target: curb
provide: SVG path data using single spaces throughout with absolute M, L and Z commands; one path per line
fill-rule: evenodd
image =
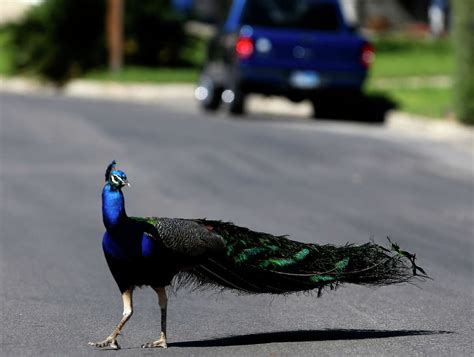
M 61 89 L 34 79 L 15 77 L 10 78 L 0 77 L 0 92 L 5 92 L 19 94 L 31 94 L 48 95 L 61 94 L 67 97 L 94 99 L 103 99 L 131 101 L 149 103 L 156 103 L 173 100 L 189 100 L 194 98 L 194 85 L 190 84 L 162 84 L 158 85 L 154 84 L 130 83 L 125 84 L 114 82 L 107 82 L 83 80 L 74 80 L 68 83 L 65 87 Z
M 54 94 L 59 91 L 52 86 L 44 84 L 39 81 L 20 77 L 13 77 L 9 78 L 5 77 L 0 77 L 0 92 L 4 92 L 18 94 L 41 94 L 50 95 Z
M 134 83 L 126 84 L 111 82 L 101 82 L 81 80 L 75 80 L 66 86 L 63 91 L 64 95 L 72 97 L 89 98 L 104 98 L 118 100 L 128 100 L 128 101 L 157 103 L 165 101 L 176 100 L 190 100 L 194 99 L 194 85 L 188 84 L 163 84 L 159 85 Z

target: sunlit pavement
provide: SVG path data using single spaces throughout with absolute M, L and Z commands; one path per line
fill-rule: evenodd
M 301 241 L 338 244 L 363 243 L 371 239 L 384 245 L 387 234 L 404 248 L 416 252 L 420 264 L 434 280 L 373 290 L 350 285 L 317 298 L 313 296 L 246 296 L 181 291 L 170 297 L 168 317 L 169 347 L 167 351 L 142 351 L 138 346 L 159 336 L 159 311 L 153 291 L 138 290 L 135 300 L 136 313 L 120 338 L 120 355 L 162 353 L 169 355 L 416 355 L 468 355 L 472 349 L 472 240 L 474 179 L 472 153 L 432 139 L 397 134 L 380 126 L 309 120 L 299 117 L 253 113 L 247 119 L 233 119 L 221 112 L 213 116 L 202 115 L 189 101 L 150 105 L 69 98 L 54 94 L 44 97 L 1 94 L 1 113 L 0 286 L 2 317 L 1 355 L 104 355 L 86 344 L 105 337 L 121 317 L 121 298 L 101 253 L 102 223 L 100 209 L 100 194 L 105 166 L 114 158 L 128 174 L 133 186 L 125 192 L 128 214 L 216 218 L 277 234 L 288 234 Z

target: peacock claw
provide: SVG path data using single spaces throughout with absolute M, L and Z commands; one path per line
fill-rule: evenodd
M 120 347 L 116 339 L 110 338 L 108 338 L 104 340 L 103 341 L 94 343 L 95 342 L 91 342 L 87 343 L 91 346 L 94 346 L 100 348 L 110 347 L 111 349 L 118 350 L 120 349 Z
M 167 343 L 166 339 L 161 339 L 156 341 L 148 343 L 142 345 L 141 348 L 167 348 Z

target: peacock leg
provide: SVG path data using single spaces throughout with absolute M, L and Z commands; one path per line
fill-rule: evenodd
M 159 304 L 161 311 L 161 331 L 159 340 L 149 343 L 147 343 L 141 346 L 143 348 L 156 348 L 160 347 L 163 348 L 167 348 L 166 328 L 167 312 L 167 298 L 166 291 L 164 287 L 154 288 L 158 296 Z
M 125 291 L 122 295 L 123 305 L 123 316 L 121 320 L 117 326 L 109 336 L 104 340 L 99 342 L 93 343 L 95 342 L 89 342 L 89 345 L 101 348 L 108 347 L 115 349 L 121 349 L 116 339 L 119 334 L 128 320 L 129 320 L 133 313 L 133 307 L 132 294 L 134 290 L 130 289 Z

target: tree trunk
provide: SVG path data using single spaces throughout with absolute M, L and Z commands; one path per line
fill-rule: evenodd
M 109 70 L 116 73 L 122 69 L 123 61 L 123 11 L 124 5 L 123 0 L 108 0 L 107 8 L 106 23 L 107 40 L 109 61 Z

